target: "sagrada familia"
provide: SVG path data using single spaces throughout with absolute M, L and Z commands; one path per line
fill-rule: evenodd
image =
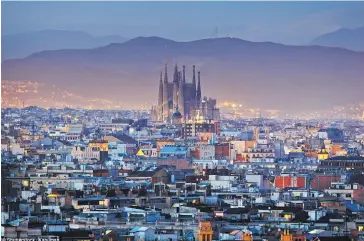
M 184 121 L 198 118 L 202 118 L 205 120 L 219 120 L 220 115 L 219 111 L 216 107 L 216 99 L 213 99 L 205 97 L 202 98 L 201 80 L 200 70 L 197 74 L 197 82 L 196 79 L 196 69 L 194 64 L 193 69 L 192 82 L 188 82 L 186 79 L 186 69 L 184 65 L 181 72 L 176 64 L 174 68 L 173 81 L 169 83 L 167 65 L 166 63 L 164 73 L 161 70 L 160 77 L 158 100 L 158 105 L 151 110 L 155 120 L 163 122 L 172 122 L 174 117 L 178 117 L 184 120 Z

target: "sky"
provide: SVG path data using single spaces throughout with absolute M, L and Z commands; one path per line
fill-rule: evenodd
M 364 26 L 364 2 L 81 2 L 28 2 L 2 1 L 2 34 L 9 34 L 50 29 L 73 30 L 81 30 L 96 36 L 117 34 L 129 38 L 141 36 L 157 36 L 180 41 L 186 41 L 204 38 L 230 36 L 252 41 L 269 41 L 286 44 L 306 44 L 318 36 L 342 28 L 354 28 Z

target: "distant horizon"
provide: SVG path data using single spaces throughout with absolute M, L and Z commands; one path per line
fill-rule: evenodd
M 143 35 L 127 36 L 115 33 L 103 34 L 99 35 L 90 33 L 90 32 L 80 29 L 64 29 L 60 28 L 58 29 L 54 28 L 54 29 L 49 28 L 49 29 L 30 30 L 5 34 L 2 34 L 2 38 L 4 36 L 27 34 L 52 31 L 77 32 L 84 33 L 94 37 L 116 36 L 119 36 L 125 38 L 129 40 L 141 37 L 157 37 L 172 40 L 178 42 L 187 42 L 204 39 L 221 38 L 236 38 L 244 40 L 251 42 L 272 42 L 267 40 L 255 41 L 247 40 L 242 37 L 228 36 L 230 35 L 219 36 L 215 37 L 215 36 L 204 37 L 187 40 L 178 40 L 171 38 L 161 36 L 157 35 Z M 341 27 L 337 29 L 328 31 L 316 36 L 317 37 L 327 34 L 335 32 L 341 30 L 354 30 L 364 28 L 364 25 L 362 26 L 353 27 L 349 28 L 345 27 Z M 274 42 L 272 43 L 283 44 L 285 43 Z M 291 45 L 289 44 L 284 44 L 286 45 Z

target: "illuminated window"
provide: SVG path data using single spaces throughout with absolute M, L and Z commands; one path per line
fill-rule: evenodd
M 284 217 L 286 219 L 291 219 L 292 217 L 292 215 L 290 214 L 285 214 Z

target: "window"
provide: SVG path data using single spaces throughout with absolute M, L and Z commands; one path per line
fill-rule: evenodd
M 348 198 L 351 198 L 351 194 L 346 194 L 347 199 Z

